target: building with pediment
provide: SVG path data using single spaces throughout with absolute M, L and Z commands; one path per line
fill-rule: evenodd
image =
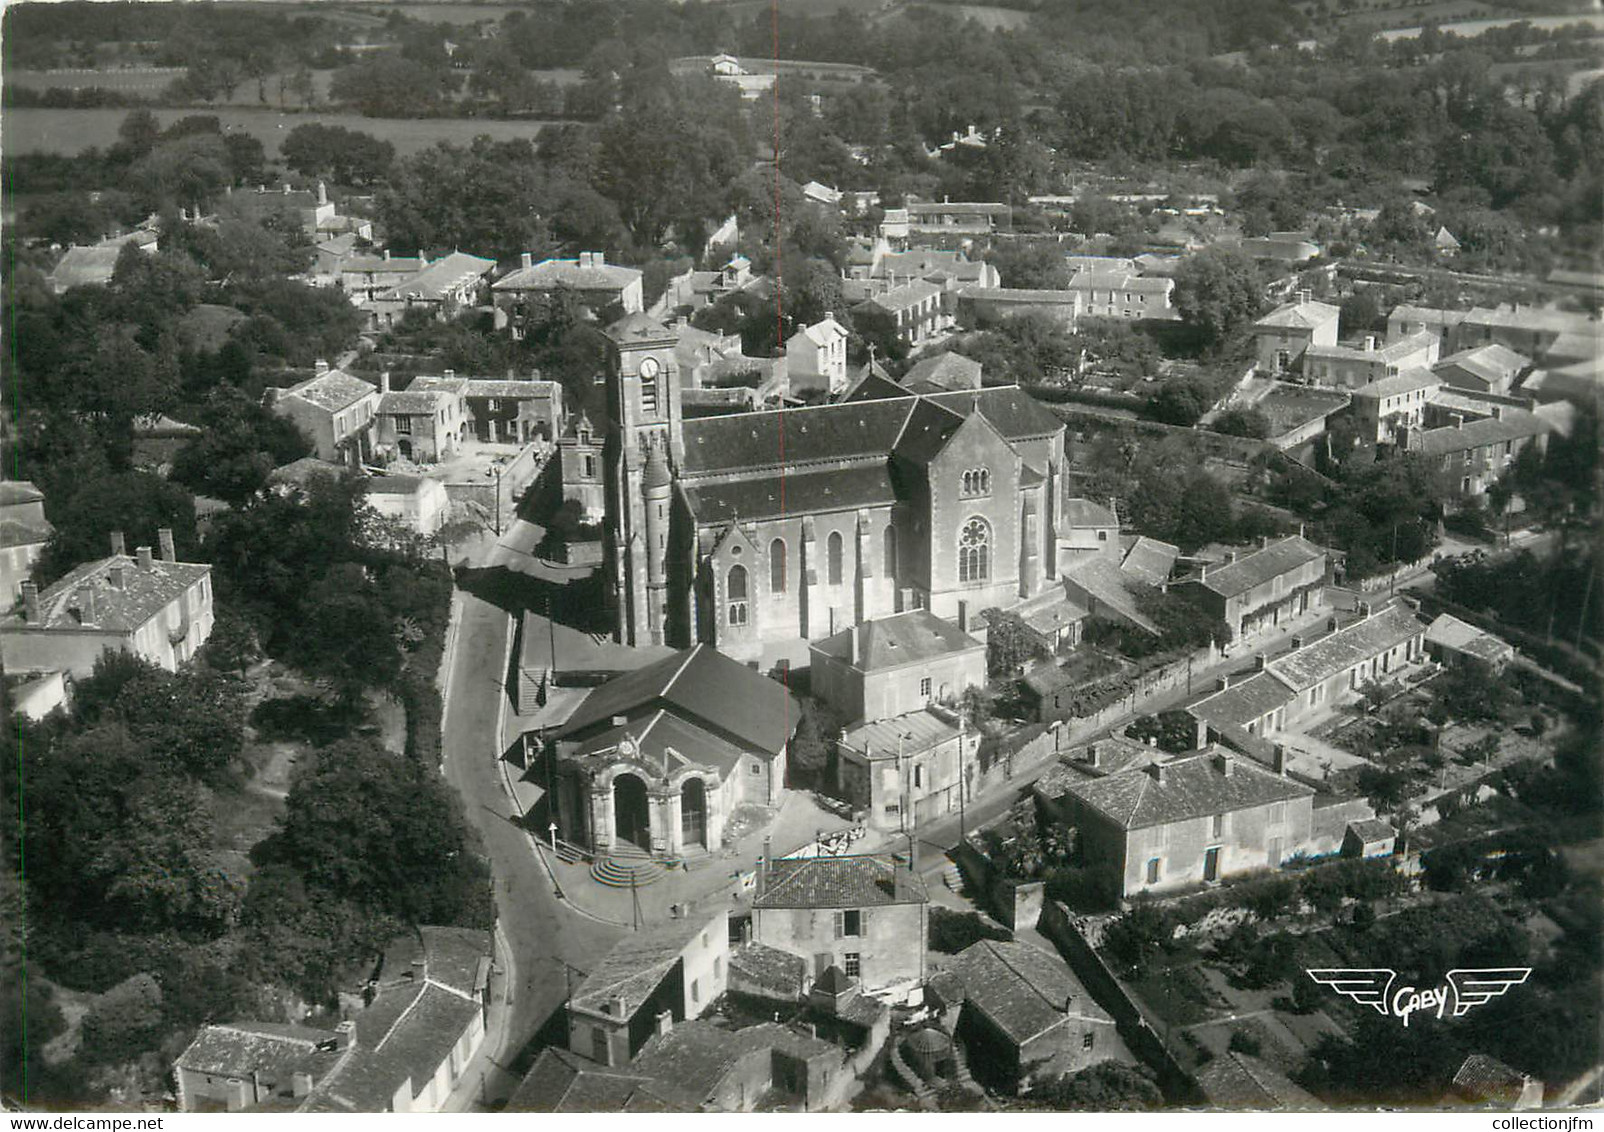
M 745 662 L 807 664 L 808 646 L 860 622 L 921 608 L 966 628 L 985 608 L 1010 606 L 1052 587 L 1059 573 L 1057 530 L 1062 505 L 1063 423 L 1017 386 L 917 392 L 885 380 L 861 397 L 862 384 L 838 404 L 685 419 L 675 331 L 640 313 L 609 326 L 605 467 L 606 551 L 619 641 L 682 647 L 699 640 Z

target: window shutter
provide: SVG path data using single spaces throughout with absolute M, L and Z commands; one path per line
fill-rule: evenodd
M 870 909 L 864 909 L 860 911 L 859 929 L 860 936 L 867 938 L 869 934 L 869 928 L 871 913 Z
M 834 938 L 839 939 L 844 938 L 844 912 L 840 911 L 833 912 Z

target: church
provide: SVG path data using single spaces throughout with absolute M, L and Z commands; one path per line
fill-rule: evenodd
M 836 404 L 688 419 L 683 415 L 675 331 L 638 312 L 607 327 L 606 420 L 601 446 L 605 499 L 605 556 L 618 641 L 633 645 L 711 644 L 732 657 L 764 667 L 807 663 L 807 646 L 856 623 L 921 608 L 968 628 L 984 608 L 1011 606 L 1052 586 L 1059 573 L 1056 527 L 1062 507 L 1064 424 L 1017 386 L 914 392 L 874 373 L 864 377 Z

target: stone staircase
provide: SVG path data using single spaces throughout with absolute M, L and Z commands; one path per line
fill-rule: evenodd
M 608 887 L 627 890 L 633 887 L 644 887 L 660 880 L 667 872 L 662 862 L 646 857 L 626 857 L 610 856 L 598 858 L 591 866 L 590 872 L 596 882 Z
M 944 885 L 949 891 L 956 892 L 962 891 L 963 883 L 962 875 L 957 865 L 953 863 L 948 865 L 942 872 L 941 876 Z
M 938 1111 L 934 1092 L 918 1073 L 909 1066 L 901 1053 L 895 1034 L 889 1044 L 889 1061 L 894 1074 L 905 1088 L 913 1094 L 920 1108 L 926 1111 Z

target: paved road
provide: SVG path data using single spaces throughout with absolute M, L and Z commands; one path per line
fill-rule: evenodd
M 504 935 L 510 951 L 511 1008 L 499 1048 L 484 1051 L 497 1067 L 512 1064 L 539 1028 L 567 997 L 564 960 L 582 971 L 618 937 L 616 931 L 572 914 L 553 896 L 551 886 L 522 829 L 511 823 L 511 803 L 499 777 L 497 725 L 502 704 L 508 625 L 507 611 L 459 590 L 460 618 L 450 670 L 444 738 L 446 778 L 462 797 L 468 816 L 478 829 L 493 865 L 496 898 Z M 527 554 L 539 536 L 535 527 L 517 522 L 479 564 L 531 574 L 535 561 Z M 483 1091 L 491 1105 L 505 1098 L 516 1083 L 508 1072 L 490 1072 Z M 478 1090 L 475 1076 L 467 1088 Z

